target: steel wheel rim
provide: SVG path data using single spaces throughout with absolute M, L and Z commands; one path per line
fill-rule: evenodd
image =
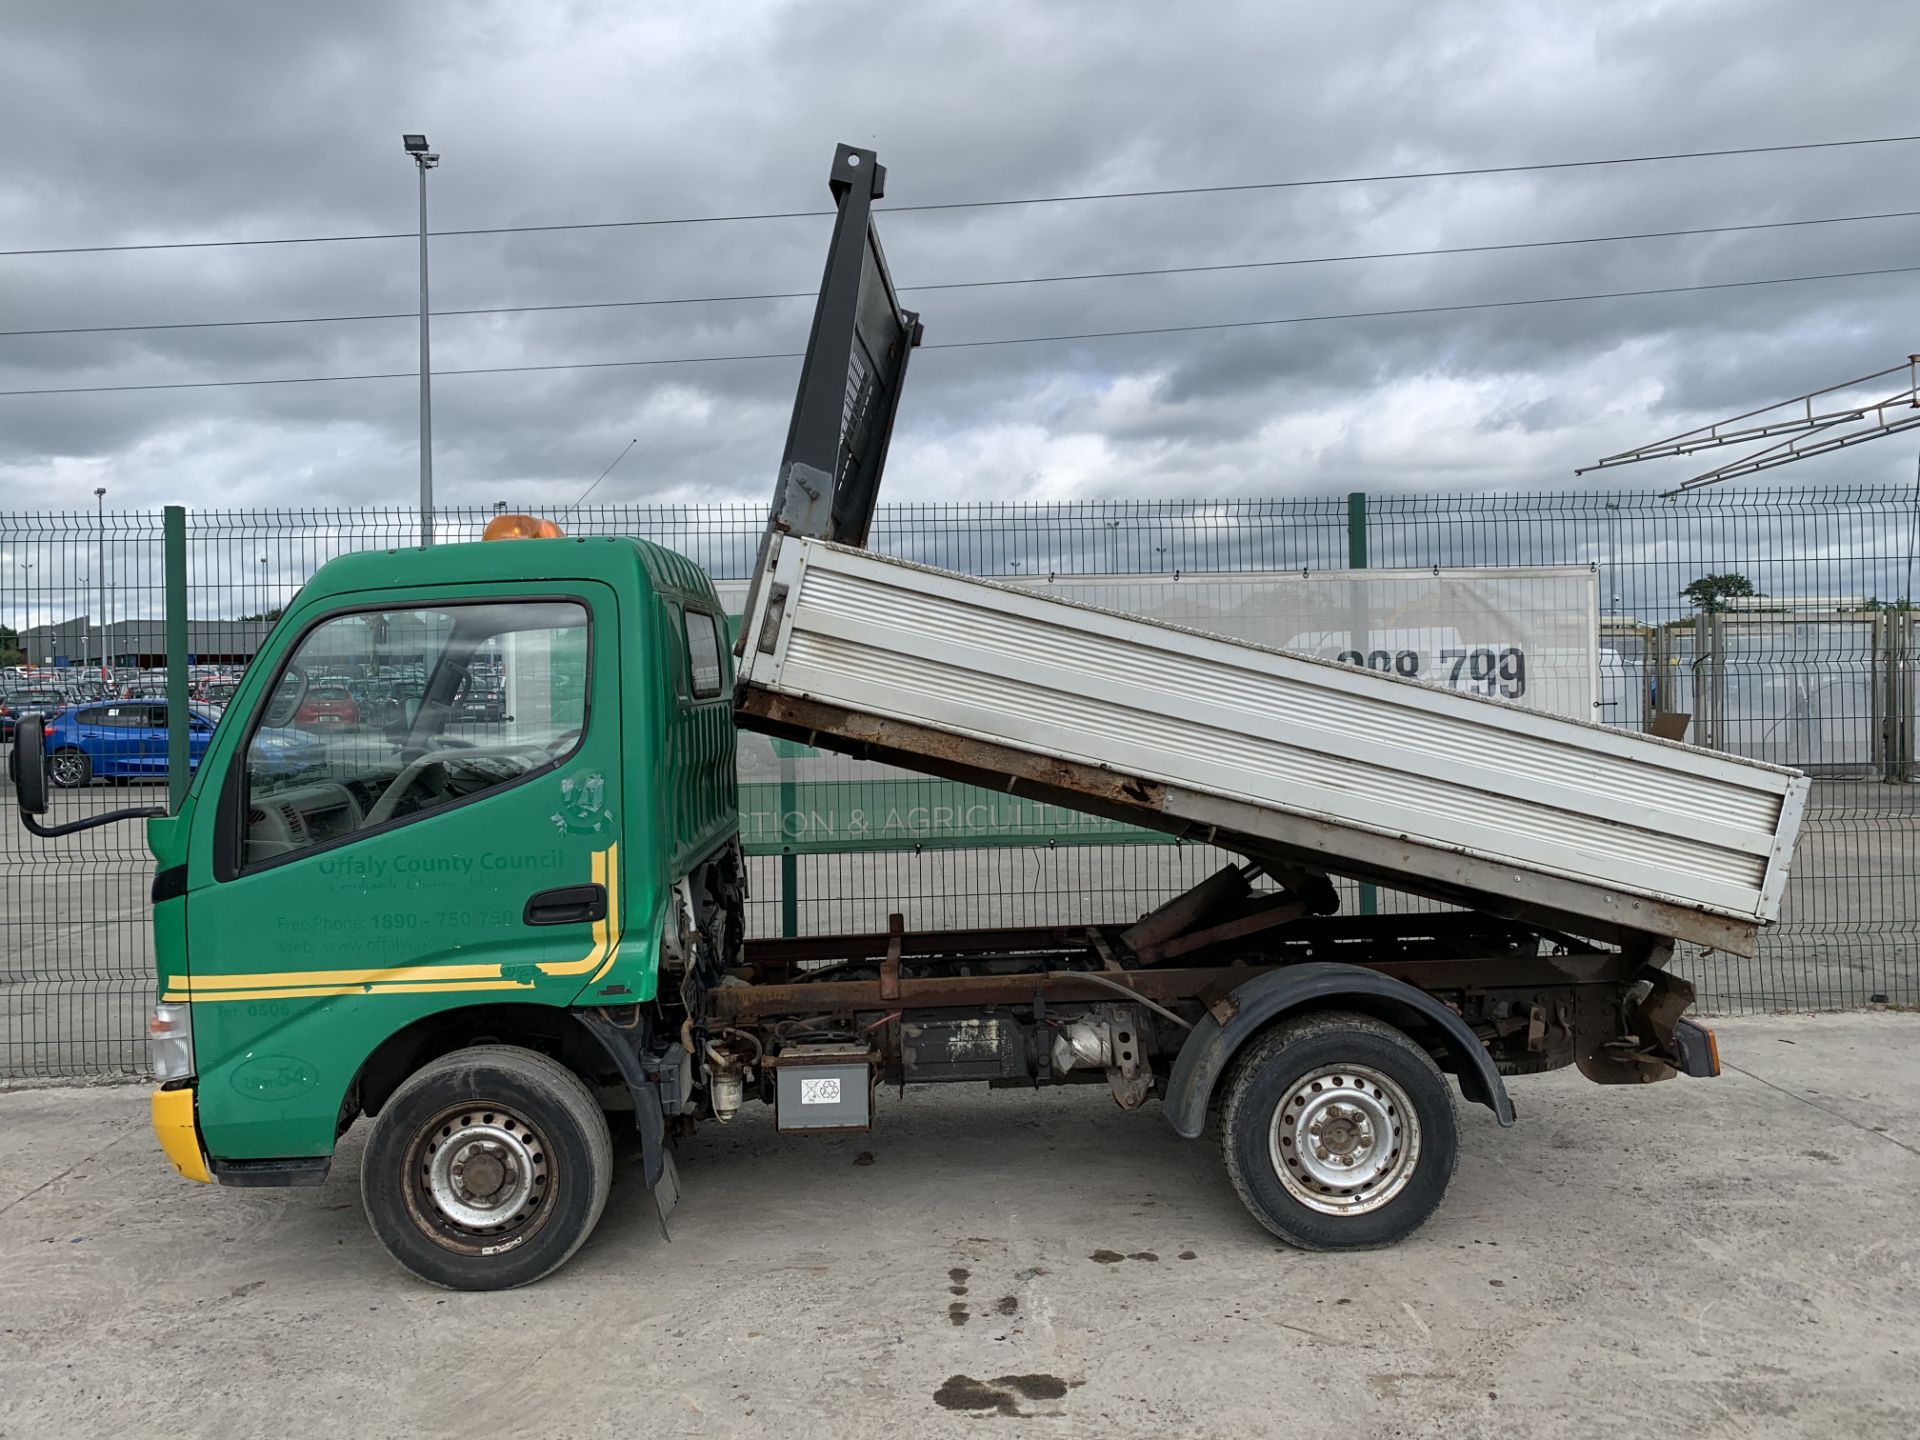
M 1403 1087 L 1381 1072 L 1364 1066 L 1330 1065 L 1317 1068 L 1294 1081 L 1274 1110 L 1269 1129 L 1269 1156 L 1278 1177 L 1291 1198 L 1319 1214 L 1353 1217 L 1383 1208 L 1404 1190 L 1417 1170 L 1421 1144 L 1419 1120 Z
M 479 1102 L 446 1109 L 416 1131 L 407 1157 L 405 1191 L 407 1209 L 416 1226 L 439 1245 L 462 1254 L 489 1255 L 520 1246 L 542 1228 L 554 1212 L 560 1183 L 552 1152 L 543 1134 L 516 1112 L 498 1104 Z
M 82 757 L 68 753 L 62 753 L 53 757 L 50 768 L 55 782 L 65 787 L 78 787 L 82 773 Z

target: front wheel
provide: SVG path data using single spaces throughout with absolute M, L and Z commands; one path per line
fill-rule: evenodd
M 461 1290 L 506 1290 L 536 1281 L 561 1266 L 588 1238 L 604 1208 L 611 1182 L 612 1150 L 607 1121 L 584 1083 L 554 1059 L 519 1047 L 485 1044 L 453 1052 L 416 1071 L 387 1102 L 367 1147 L 361 1177 L 363 1200 L 375 1236 L 399 1264 L 430 1283 Z
M 1368 1016 L 1329 1012 L 1284 1022 L 1252 1044 L 1236 1066 L 1223 1110 L 1222 1140 L 1229 1177 L 1247 1207 L 1265 1228 L 1292 1245 L 1311 1250 L 1367 1249 L 1392 1244 L 1419 1228 L 1439 1206 L 1455 1168 L 1457 1148 L 1454 1102 L 1445 1079 L 1426 1051 L 1399 1030 Z

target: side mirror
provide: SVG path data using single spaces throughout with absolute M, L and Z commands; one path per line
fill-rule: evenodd
M 16 723 L 14 741 L 13 766 L 17 805 L 22 812 L 29 815 L 44 815 L 48 809 L 48 779 L 45 766 L 44 745 L 45 717 L 38 712 L 19 715 Z
M 408 740 L 421 712 L 421 698 L 412 694 L 397 700 L 401 716 L 388 722 L 383 729 L 383 735 L 390 744 L 403 745 Z
M 16 802 L 23 824 L 29 832 L 44 838 L 53 838 L 127 820 L 163 817 L 169 812 L 163 807 L 148 807 L 108 811 L 59 825 L 43 825 L 36 817 L 47 813 L 49 798 L 44 739 L 46 717 L 40 712 L 18 716 L 10 765 L 16 789 Z
M 303 668 L 297 665 L 289 665 L 277 684 L 263 712 L 261 723 L 264 727 L 278 728 L 287 726 L 293 721 L 306 697 L 308 686 L 308 678 Z

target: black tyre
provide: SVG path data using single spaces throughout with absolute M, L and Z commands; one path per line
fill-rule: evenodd
M 1453 1097 L 1446 1080 L 1425 1050 L 1393 1026 L 1359 1014 L 1327 1012 L 1284 1022 L 1254 1041 L 1238 1059 L 1222 1111 L 1221 1138 L 1229 1177 L 1247 1208 L 1271 1232 L 1293 1246 L 1314 1250 L 1375 1249 L 1399 1241 L 1423 1224 L 1440 1204 L 1456 1165 L 1457 1139 Z
M 386 1103 L 365 1152 L 360 1187 L 372 1230 L 391 1256 L 409 1271 L 431 1283 L 459 1290 L 505 1290 L 531 1283 L 558 1268 L 585 1242 L 603 1212 L 612 1176 L 612 1145 L 606 1119 L 586 1086 L 560 1063 L 534 1051 L 500 1044 L 461 1049 L 430 1063 L 410 1077 Z
M 48 774 L 53 785 L 60 788 L 85 788 L 93 778 L 89 757 L 81 750 L 69 748 L 55 752 L 48 761 Z

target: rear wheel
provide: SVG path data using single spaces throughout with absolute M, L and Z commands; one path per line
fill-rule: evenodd
M 373 1232 L 394 1259 L 423 1280 L 457 1290 L 498 1290 L 529 1284 L 558 1268 L 586 1241 L 603 1210 L 611 1182 L 612 1152 L 607 1122 L 588 1089 L 571 1071 L 545 1055 L 518 1047 L 485 1045 L 453 1052 L 416 1071 L 386 1103 L 367 1148 L 361 1178 L 363 1198 Z
M 56 752 L 51 756 L 48 767 L 50 779 L 55 786 L 62 788 L 82 788 L 89 784 L 92 778 L 92 770 L 89 757 L 81 750 L 68 748 Z
M 1268 1230 L 1294 1246 L 1318 1250 L 1374 1248 L 1394 1243 L 1419 1228 L 1440 1204 L 1455 1167 L 1457 1147 L 1454 1105 L 1448 1084 L 1426 1051 L 1398 1029 L 1363 1015 L 1332 1012 L 1286 1021 L 1254 1042 L 1236 1065 L 1222 1113 L 1222 1143 L 1229 1176 L 1246 1206 Z

